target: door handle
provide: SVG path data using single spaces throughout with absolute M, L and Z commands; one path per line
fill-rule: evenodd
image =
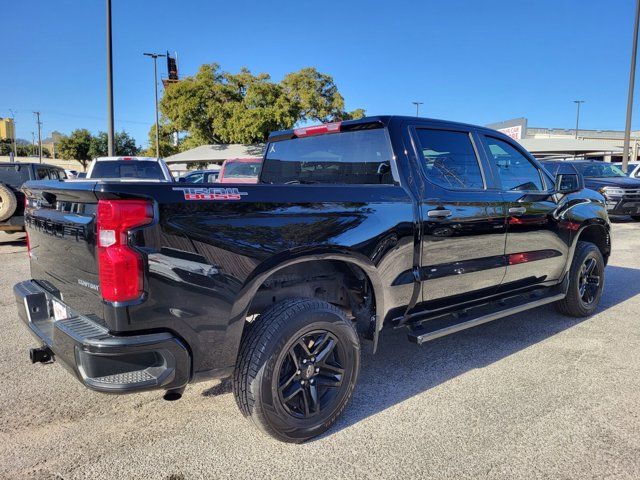
M 514 215 L 521 215 L 526 213 L 526 207 L 512 207 L 510 208 L 509 209 L 509 214 Z
M 435 209 L 427 211 L 427 216 L 431 218 L 444 218 L 448 217 L 452 215 L 452 211 L 445 209 Z

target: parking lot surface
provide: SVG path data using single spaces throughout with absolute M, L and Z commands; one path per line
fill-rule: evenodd
M 112 397 L 87 390 L 59 365 L 31 365 L 26 352 L 35 342 L 18 320 L 12 292 L 13 283 L 30 277 L 25 247 L 19 236 L 0 234 L 0 478 L 157 478 L 161 479 L 222 478 L 440 478 L 640 478 L 640 223 L 624 222 L 613 224 L 614 251 L 606 271 L 606 286 L 598 314 L 586 319 L 563 318 L 549 306 L 507 318 L 419 346 L 408 343 L 404 331 L 384 331 L 378 354 L 374 355 L 365 347 L 361 374 L 354 398 L 337 425 L 321 438 L 302 445 L 285 445 L 260 434 L 237 410 L 228 382 L 190 385 L 180 402 L 164 402 L 159 392 Z

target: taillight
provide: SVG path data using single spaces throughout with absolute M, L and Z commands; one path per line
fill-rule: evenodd
M 31 260 L 32 256 L 30 241 L 29 234 L 27 230 L 25 230 L 26 236 L 26 243 L 28 256 Z M 24 209 L 23 216 L 25 216 L 26 218 L 27 213 L 27 209 L 29 205 L 29 200 L 27 196 L 25 195 Z
M 143 291 L 143 264 L 141 255 L 128 245 L 128 233 L 131 229 L 148 224 L 153 220 L 153 208 L 151 202 L 143 200 L 99 200 L 97 212 L 97 237 L 99 280 L 103 299 L 107 301 L 118 302 L 133 300 L 140 297 Z
M 322 134 L 331 133 L 336 133 L 340 132 L 341 128 L 341 122 L 335 122 L 331 123 L 327 123 L 319 125 L 299 128 L 294 130 L 294 135 L 297 137 L 303 137 Z

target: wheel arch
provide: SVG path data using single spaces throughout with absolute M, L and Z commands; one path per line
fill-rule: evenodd
M 298 253 L 294 252 L 281 253 L 270 258 L 258 266 L 245 282 L 232 308 L 232 318 L 241 318 L 248 313 L 252 303 L 256 297 L 260 288 L 274 275 L 290 267 L 314 263 L 331 262 L 343 265 L 360 272 L 370 285 L 375 307 L 376 323 L 375 334 L 376 338 L 381 327 L 385 312 L 384 293 L 383 286 L 376 267 L 369 258 L 356 252 L 322 248 Z

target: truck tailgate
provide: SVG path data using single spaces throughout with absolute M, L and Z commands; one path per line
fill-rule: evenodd
M 29 240 L 32 278 L 80 314 L 91 315 L 102 318 L 102 301 L 99 289 L 98 272 L 96 253 L 95 220 L 97 199 L 94 193 L 95 182 L 67 182 L 49 181 L 47 182 L 28 182 L 24 188 L 27 198 L 25 224 Z

